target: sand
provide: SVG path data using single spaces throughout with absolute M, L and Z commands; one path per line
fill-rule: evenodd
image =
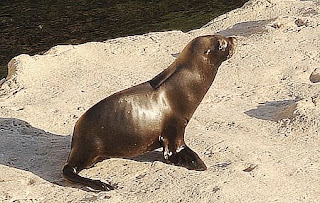
M 151 33 L 114 39 L 103 42 L 93 42 L 80 45 L 59 45 L 52 48 L 43 55 L 30 56 L 25 54 L 16 57 L 8 64 L 9 76 L 0 89 L 0 202 L 218 202 L 320 202 L 320 196 L 320 31 L 320 1 L 276 0 L 251 0 L 242 7 L 218 17 L 199 29 L 188 32 L 174 31 Z M 198 35 L 218 34 L 238 37 L 237 52 L 232 58 L 222 64 L 213 84 L 188 125 L 185 137 L 187 144 L 198 153 L 209 168 L 203 172 L 192 171 L 164 163 L 160 151 L 151 152 L 140 157 L 129 159 L 112 159 L 101 162 L 91 169 L 82 171 L 80 175 L 109 181 L 118 184 L 119 188 L 109 192 L 93 192 L 85 187 L 69 183 L 62 178 L 61 171 L 69 152 L 71 136 L 75 122 L 87 109 L 110 94 L 150 79 L 174 61 L 175 57 L 190 40 Z

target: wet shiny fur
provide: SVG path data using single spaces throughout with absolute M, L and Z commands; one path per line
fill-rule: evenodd
M 206 166 L 196 153 L 187 146 L 184 141 L 184 135 L 185 129 L 190 119 L 211 85 L 221 63 L 231 57 L 234 51 L 234 39 L 211 35 L 198 37 L 191 41 L 183 50 L 177 59 L 166 69 L 151 80 L 138 85 L 116 93 L 104 99 L 92 107 L 82 115 L 75 125 L 70 154 L 67 163 L 64 167 L 63 172 L 64 177 L 71 181 L 85 185 L 97 190 L 110 190 L 115 189 L 111 184 L 79 176 L 78 173 L 82 170 L 90 167 L 97 162 L 112 157 L 133 157 L 158 148 L 162 147 L 166 162 L 185 167 L 192 170 L 206 170 Z

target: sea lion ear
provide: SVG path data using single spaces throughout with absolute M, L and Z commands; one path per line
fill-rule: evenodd
M 226 47 L 227 49 L 228 43 L 225 39 L 220 39 L 218 40 L 219 44 L 219 50 L 221 51 L 225 51 Z

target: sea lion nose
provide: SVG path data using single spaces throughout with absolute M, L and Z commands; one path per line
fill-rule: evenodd
M 232 57 L 234 55 L 236 47 L 237 42 L 237 38 L 235 37 L 230 37 L 228 38 L 229 40 L 230 49 L 229 52 L 228 59 Z
M 237 43 L 237 38 L 235 37 L 229 37 L 228 40 L 229 38 L 229 42 L 232 47 L 235 47 Z

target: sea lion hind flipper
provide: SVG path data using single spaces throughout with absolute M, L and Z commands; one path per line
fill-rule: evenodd
M 154 88 L 152 89 L 156 89 L 168 79 L 176 70 L 177 69 L 176 66 L 169 66 L 169 67 L 160 73 L 148 82 L 150 83 L 150 85 Z
M 67 164 L 66 164 L 63 169 L 63 175 L 67 180 L 87 186 L 95 190 L 104 191 L 109 191 L 115 189 L 113 185 L 105 183 L 99 180 L 95 180 L 83 177 L 78 175 L 76 169 Z

